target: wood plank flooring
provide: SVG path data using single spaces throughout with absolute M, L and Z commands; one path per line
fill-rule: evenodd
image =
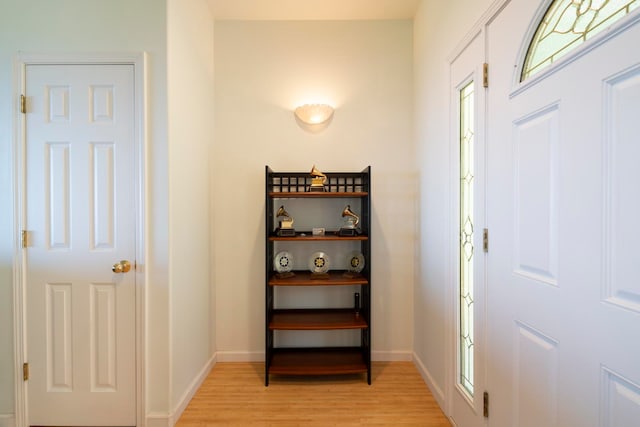
M 378 362 L 373 365 L 371 386 L 367 385 L 365 375 L 353 375 L 330 377 L 289 377 L 271 376 L 269 387 L 264 386 L 263 363 L 217 363 L 178 421 L 176 427 L 229 426 L 387 426 L 413 426 L 446 427 L 450 425 L 412 362 Z

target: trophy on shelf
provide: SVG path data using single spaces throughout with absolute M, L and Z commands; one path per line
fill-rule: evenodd
M 295 236 L 295 230 L 293 227 L 294 220 L 284 208 L 283 204 L 278 210 L 276 214 L 276 218 L 284 218 L 279 221 L 279 225 L 276 231 L 278 236 L 283 237 L 288 237 Z
M 328 179 L 325 174 L 318 170 L 314 164 L 311 171 L 310 173 L 311 177 L 312 175 L 311 184 L 309 188 L 309 191 L 314 192 L 325 192 L 325 185 Z
M 343 226 L 339 230 L 339 236 L 355 236 L 360 233 L 358 233 L 357 225 L 359 224 L 359 216 L 354 213 L 350 208 L 350 205 L 347 205 L 342 212 L 342 217 L 345 218 L 345 222 Z

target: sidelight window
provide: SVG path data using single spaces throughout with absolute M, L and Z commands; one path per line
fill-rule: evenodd
M 458 359 L 459 363 L 459 383 L 472 397 L 474 392 L 474 277 L 473 273 L 474 253 L 474 173 L 474 131 L 475 127 L 474 118 L 474 82 L 470 82 L 460 91 L 459 108 L 460 113 L 459 122 L 460 165 L 459 212 L 460 243 L 459 250 L 459 331 Z

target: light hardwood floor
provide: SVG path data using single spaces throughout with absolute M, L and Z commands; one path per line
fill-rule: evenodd
M 371 386 L 367 385 L 365 375 L 326 377 L 284 377 L 272 376 L 268 387 L 264 386 L 263 363 L 217 363 L 180 418 L 177 427 L 208 426 L 414 426 L 449 427 L 449 423 L 437 404 L 412 362 L 378 362 L 373 365 Z

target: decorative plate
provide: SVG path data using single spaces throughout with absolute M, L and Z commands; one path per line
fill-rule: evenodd
M 360 273 L 363 269 L 365 265 L 365 260 L 363 254 L 357 251 L 354 251 L 349 254 L 347 258 L 347 270 L 356 273 Z
M 275 255 L 274 262 L 274 269 L 279 273 L 283 273 L 290 272 L 293 268 L 293 258 L 292 254 L 286 251 L 282 251 Z
M 309 268 L 312 273 L 326 273 L 329 269 L 330 262 L 329 258 L 327 254 L 323 252 L 314 252 L 309 259 L 309 265 L 308 263 Z

